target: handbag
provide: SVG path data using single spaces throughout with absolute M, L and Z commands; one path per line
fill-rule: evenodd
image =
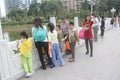
M 86 30 L 82 29 L 78 32 L 80 33 L 78 34 L 80 39 L 84 39 L 86 37 L 84 35 L 85 31 Z
M 71 50 L 70 42 L 67 40 L 65 42 L 65 49 L 67 50 Z

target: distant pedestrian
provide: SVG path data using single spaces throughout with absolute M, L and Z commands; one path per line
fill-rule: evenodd
M 93 26 L 92 24 L 93 28 L 94 36 L 94 41 L 98 41 L 98 35 L 99 25 L 99 23 L 100 25 L 99 20 L 96 16 L 96 15 L 93 14 L 91 19 L 93 22 Z
M 28 34 L 24 31 L 20 33 L 21 38 L 22 38 L 19 44 L 19 41 L 17 41 L 17 45 L 19 46 L 19 50 L 22 55 L 21 54 L 22 58 L 22 63 L 24 70 L 26 74 L 25 77 L 29 77 L 34 73 L 32 65 L 32 55 L 31 51 L 32 47 L 32 43 L 31 39 L 28 38 Z
M 115 27 L 119 27 L 119 17 L 117 15 L 115 18 Z
M 44 61 L 44 56 L 43 47 L 45 51 L 46 56 L 47 55 L 49 63 L 48 63 L 50 66 L 50 68 L 53 68 L 52 58 L 51 60 L 50 56 L 48 52 L 49 48 L 48 43 L 48 38 L 47 37 L 48 35 L 46 26 L 43 26 L 42 21 L 40 18 L 35 18 L 34 21 L 34 26 L 32 30 L 33 36 L 35 43 L 36 48 L 37 48 L 41 63 L 42 64 L 40 68 L 44 70 L 46 70 L 45 59 Z
M 56 29 L 55 31 L 55 27 L 54 24 L 50 23 L 48 25 L 48 39 L 50 44 L 52 44 L 52 60 L 55 67 L 57 66 L 56 58 L 56 54 L 58 59 L 59 59 L 61 67 L 62 66 L 64 65 L 64 61 L 62 57 L 62 55 L 60 51 L 59 43 L 57 37 L 58 35 Z
M 80 41 L 79 40 L 77 28 L 76 30 L 73 22 L 70 22 L 69 24 L 69 28 L 70 28 L 68 32 L 68 35 L 67 36 L 69 40 L 71 48 L 71 56 L 69 60 L 70 62 L 74 62 L 75 60 L 75 52 L 76 42 L 78 42 L 78 45 Z
M 89 44 L 90 46 L 90 57 L 94 56 L 93 55 L 93 36 L 92 29 L 93 21 L 91 21 L 91 19 L 90 15 L 87 15 L 85 19 L 85 22 L 84 20 L 82 27 L 83 25 L 83 29 L 85 29 L 85 34 L 84 32 L 85 39 L 86 49 L 87 51 L 86 52 L 86 56 L 89 52 Z
M 115 27 L 114 26 L 114 20 L 115 22 L 114 18 L 111 18 L 110 23 L 111 28 Z
M 105 37 L 104 36 L 105 26 L 105 20 L 104 16 L 102 16 L 101 23 L 101 28 L 100 26 L 101 30 L 101 38 Z

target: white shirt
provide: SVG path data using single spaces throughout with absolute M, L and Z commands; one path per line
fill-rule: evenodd
M 58 36 L 56 29 L 55 31 L 54 29 L 52 34 L 49 30 L 48 35 L 48 41 L 54 43 L 58 43 L 57 35 Z

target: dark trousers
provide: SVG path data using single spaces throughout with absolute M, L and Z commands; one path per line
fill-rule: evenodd
M 86 38 L 85 40 L 86 48 L 87 52 L 89 52 L 89 44 L 90 46 L 90 54 L 92 57 L 93 53 L 93 40 L 91 39 Z
M 94 27 L 93 28 L 94 36 L 94 40 L 97 41 L 98 41 L 98 30 L 99 30 L 98 26 Z
M 49 55 L 48 52 L 48 42 L 35 42 L 35 45 L 38 51 L 38 52 L 42 66 L 45 67 L 45 63 L 43 54 L 44 54 L 42 50 L 42 46 L 45 50 L 45 55 L 46 53 L 49 61 L 49 64 L 52 65 L 52 60 Z
M 105 28 L 101 28 L 101 37 L 105 36 L 104 35 Z
M 76 42 L 72 42 L 70 43 L 71 49 L 72 58 L 75 59 L 75 50 Z

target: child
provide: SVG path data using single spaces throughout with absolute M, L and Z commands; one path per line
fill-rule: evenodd
M 65 65 L 64 64 L 64 62 L 61 54 L 59 45 L 57 37 L 57 35 L 58 37 L 57 32 L 54 28 L 55 27 L 54 24 L 50 23 L 48 25 L 48 36 L 49 44 L 53 45 L 52 46 L 52 60 L 55 67 L 57 66 L 56 57 L 57 54 L 57 57 L 60 61 L 61 66 Z
M 56 28 L 57 34 L 58 32 L 58 38 L 57 36 L 59 44 L 61 52 L 63 51 L 62 47 L 62 43 L 63 35 L 61 28 L 60 30 L 60 25 L 57 25 Z
M 22 39 L 20 45 L 18 41 L 17 42 L 17 46 L 19 46 L 19 50 L 22 55 L 22 62 L 25 73 L 26 73 L 25 77 L 30 77 L 32 75 L 34 71 L 33 72 L 32 61 L 32 56 L 31 52 L 32 46 L 32 41 L 28 38 L 28 34 L 24 31 L 23 32 L 22 31 L 20 35 Z
M 71 48 L 71 52 L 72 56 L 70 58 L 69 62 L 74 62 L 75 60 L 75 50 L 76 42 L 77 40 L 79 44 L 79 42 L 78 33 L 76 29 L 74 28 L 74 24 L 75 23 L 71 22 L 69 24 L 70 31 L 69 29 L 68 34 L 67 36 L 69 40 Z

